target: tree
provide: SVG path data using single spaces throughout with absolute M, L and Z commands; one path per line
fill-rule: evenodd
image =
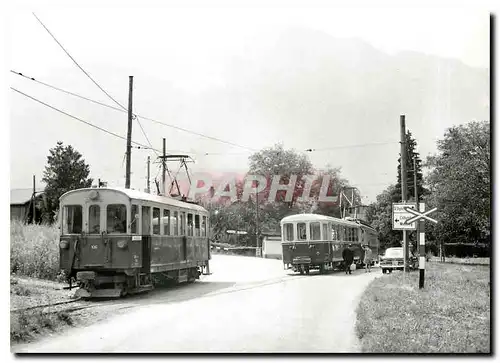
M 54 213 L 58 208 L 60 196 L 69 190 L 88 187 L 92 185 L 92 179 L 88 178 L 90 173 L 89 166 L 82 158 L 82 155 L 70 145 L 64 146 L 60 140 L 54 148 L 50 149 L 47 159 L 47 164 L 44 171 L 42 181 L 46 183 L 45 191 L 46 203 L 45 209 L 43 213 L 45 222 L 52 223 L 54 220 Z
M 256 153 L 252 154 L 249 158 L 250 163 L 249 174 L 255 174 L 262 175 L 267 177 L 267 183 L 266 188 L 262 193 L 262 195 L 268 196 L 273 178 L 276 175 L 280 176 L 280 184 L 288 184 L 292 175 L 297 175 L 297 179 L 295 183 L 294 191 L 291 202 L 287 203 L 291 208 L 302 194 L 302 191 L 305 184 L 305 177 L 314 173 L 314 169 L 311 162 L 306 155 L 302 155 L 293 150 L 285 150 L 281 144 L 277 144 L 273 147 L 264 149 Z M 286 191 L 278 191 L 275 200 L 281 202 L 285 200 Z
M 418 151 L 416 153 L 417 144 L 410 131 L 408 130 L 406 134 L 406 153 L 407 189 L 407 196 L 408 200 L 415 200 L 414 196 L 415 194 L 414 179 L 415 172 L 414 170 L 413 159 L 415 156 L 416 160 L 417 188 L 419 201 L 428 192 L 423 186 L 422 159 L 421 161 Z M 394 196 L 397 197 L 393 202 L 401 201 L 402 196 L 401 175 L 401 154 L 398 160 L 397 177 L 397 182 Z
M 428 157 L 425 166 L 431 169 L 427 180 L 431 195 L 426 199 L 430 205 L 438 208 L 435 217 L 439 222 L 432 230 L 436 238 L 443 243 L 490 243 L 491 190 L 490 175 L 491 168 L 490 151 L 490 125 L 488 121 L 478 122 L 474 121 L 467 124 L 453 127 L 447 130 L 443 140 L 437 142 L 438 153 Z
M 392 229 L 392 203 L 401 202 L 402 198 L 401 173 L 401 154 L 398 159 L 397 176 L 397 183 L 389 187 L 377 196 L 377 201 L 369 206 L 367 213 L 368 222 L 374 226 L 379 233 L 379 238 L 382 250 L 389 247 L 400 247 L 402 239 L 402 231 Z M 418 151 L 416 153 L 417 143 L 408 129 L 406 136 L 406 145 L 407 195 L 408 201 L 415 201 L 414 195 L 415 191 L 414 182 L 414 174 L 416 171 L 417 181 L 417 188 L 419 201 L 423 200 L 429 192 L 423 186 L 424 182 L 422 168 L 422 163 Z M 408 240 L 413 243 L 413 248 L 416 249 L 416 232 L 410 231 L 407 235 Z M 416 170 L 413 170 L 413 160 L 414 156 L 416 160 Z

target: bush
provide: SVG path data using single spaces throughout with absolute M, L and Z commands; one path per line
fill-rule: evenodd
M 59 273 L 59 249 L 58 242 L 59 232 L 56 226 L 40 225 L 27 225 L 17 221 L 11 221 L 11 264 L 10 268 L 12 274 L 19 274 L 30 277 L 44 279 L 55 280 Z

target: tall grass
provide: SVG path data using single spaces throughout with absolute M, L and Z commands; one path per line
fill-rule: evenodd
M 57 279 L 59 272 L 59 252 L 58 239 L 59 231 L 56 226 L 38 225 L 28 225 L 18 221 L 11 221 L 11 265 L 10 267 L 11 273 L 37 278 L 53 280 Z

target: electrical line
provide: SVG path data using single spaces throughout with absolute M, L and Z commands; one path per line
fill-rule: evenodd
M 86 76 L 104 93 L 113 101 L 124 110 L 127 111 L 127 109 L 117 101 L 97 83 L 78 63 L 69 53 L 50 31 L 36 15 L 34 12 L 33 14 L 35 17 L 56 42 L 63 50 L 68 56 Z M 154 150 L 157 155 L 159 155 L 157 151 L 153 147 L 142 126 L 138 118 L 136 117 L 137 122 L 138 122 L 142 132 L 144 135 L 150 147 Z
M 241 145 L 220 139 L 207 135 L 199 133 L 174 125 L 170 124 L 154 119 L 143 116 L 138 114 L 133 114 L 137 117 L 156 123 L 160 124 L 164 126 L 172 128 L 202 137 L 241 148 L 246 149 L 250 151 L 258 151 L 255 149 L 251 148 Z M 122 112 L 128 112 L 128 111 L 117 108 L 98 101 L 94 100 L 88 98 L 66 90 L 64 90 L 46 83 L 39 81 L 32 77 L 25 76 L 24 74 L 11 70 L 11 72 L 15 74 L 48 87 L 61 92 L 92 102 L 111 109 Z
M 79 118 L 59 109 L 44 102 L 26 94 L 12 87 L 10 87 L 13 91 L 18 92 L 18 93 L 39 103 L 56 111 L 74 119 L 97 129 L 111 135 L 124 140 L 127 140 L 127 138 L 113 132 L 100 127 L 84 120 Z M 145 145 L 134 141 L 131 142 L 135 144 L 141 146 L 145 148 L 149 147 Z
M 395 144 L 400 142 L 398 141 L 390 141 L 388 142 L 377 142 L 360 144 L 352 145 L 339 146 L 326 148 L 320 148 L 314 149 L 310 148 L 305 150 L 307 152 L 324 151 L 337 149 L 346 148 L 351 148 L 369 146 L 374 145 L 378 145 Z
M 72 96 L 77 97 L 96 104 L 121 112 L 128 112 L 119 108 L 100 102 L 86 97 L 57 87 L 46 83 L 35 79 L 35 78 L 27 76 L 22 73 L 14 71 L 15 70 L 10 70 L 10 72 L 17 75 L 45 86 L 64 93 L 68 94 Z
M 158 157 L 159 155 L 159 154 L 153 147 L 142 125 L 138 117 L 136 115 L 135 118 L 139 125 L 143 134 L 146 139 L 146 140 L 150 147 L 155 153 Z
M 45 29 L 49 34 L 62 49 L 68 56 L 85 75 L 103 92 L 113 101 L 123 109 L 126 110 L 126 108 L 117 101 L 108 93 L 90 76 L 78 63 L 69 53 L 50 31 L 36 15 L 34 12 L 33 14 L 35 17 Z

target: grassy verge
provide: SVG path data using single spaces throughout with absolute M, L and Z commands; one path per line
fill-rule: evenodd
M 403 273 L 395 273 L 386 275 L 373 281 L 365 292 L 357 309 L 356 331 L 361 343 L 363 352 L 382 353 L 490 353 L 490 291 L 489 266 L 471 266 L 433 262 L 426 264 L 425 289 L 418 290 L 419 271 L 412 272 L 403 280 Z
M 28 341 L 37 336 L 73 324 L 71 316 L 60 308 L 51 308 L 27 310 L 22 310 L 30 307 L 68 300 L 70 293 L 66 290 L 61 290 L 61 286 L 55 282 L 47 281 L 61 279 L 59 268 L 58 228 L 52 226 L 40 225 L 26 225 L 17 221 L 11 221 L 10 262 L 11 282 L 10 291 L 10 336 L 13 343 Z
M 65 301 L 70 297 L 68 290 L 56 290 L 53 283 L 31 279 L 23 278 L 11 278 L 10 297 L 10 333 L 11 343 L 16 343 L 29 341 L 41 334 L 52 331 L 56 331 L 61 328 L 69 325 L 73 325 L 73 319 L 68 313 L 64 311 L 64 307 L 59 307 L 39 308 L 28 310 L 22 310 L 30 307 Z

